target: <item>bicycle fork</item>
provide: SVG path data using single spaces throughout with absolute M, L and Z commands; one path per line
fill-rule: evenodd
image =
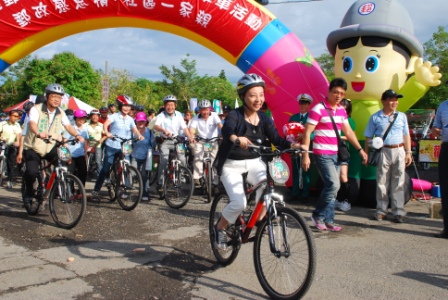
M 267 225 L 270 248 L 271 252 L 277 257 L 289 257 L 290 254 L 288 240 L 287 221 L 287 217 L 283 215 L 279 218 L 275 204 L 277 202 L 284 206 L 283 197 L 284 196 L 274 193 L 270 194 L 265 194 L 264 197 L 265 205 L 268 209 L 267 210 L 267 219 L 268 225 Z M 277 227 L 280 226 L 281 231 L 276 234 L 281 234 L 283 243 L 284 251 L 280 251 L 276 245 L 274 227 L 273 222 L 277 222 Z

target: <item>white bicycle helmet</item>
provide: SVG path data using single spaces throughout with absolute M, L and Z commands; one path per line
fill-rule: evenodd
M 238 95 L 244 95 L 247 91 L 249 89 L 256 86 L 260 86 L 265 87 L 265 83 L 263 79 L 258 75 L 254 73 L 250 74 L 246 74 L 241 78 L 239 79 L 237 83 L 236 88 Z
M 122 106 L 125 105 L 131 106 L 134 105 L 133 99 L 130 96 L 126 95 L 120 95 L 116 98 L 116 102 L 120 110 L 121 110 Z
M 205 99 L 201 100 L 198 104 L 198 106 L 201 110 L 201 108 L 210 108 L 211 106 L 211 102 L 209 100 Z
M 172 95 L 168 95 L 164 97 L 163 101 L 164 103 L 172 101 L 173 102 L 177 103 L 178 100 L 177 100 L 176 96 Z
M 50 84 L 45 88 L 45 96 L 47 96 L 52 93 L 62 95 L 66 94 L 63 88 L 60 84 L 54 83 Z

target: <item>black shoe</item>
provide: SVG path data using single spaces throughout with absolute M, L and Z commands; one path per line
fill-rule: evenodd
M 404 223 L 404 216 L 398 215 L 394 216 L 394 219 L 393 219 L 395 223 Z
M 31 198 L 29 196 L 25 196 L 23 199 L 23 202 L 26 207 L 30 207 L 31 203 Z
M 448 239 L 448 232 L 444 230 L 439 233 L 434 235 L 434 237 L 439 238 Z

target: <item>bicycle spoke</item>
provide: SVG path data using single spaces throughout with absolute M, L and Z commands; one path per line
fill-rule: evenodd
M 84 188 L 80 180 L 74 175 L 66 174 L 64 180 L 55 182 L 49 196 L 50 212 L 56 224 L 63 228 L 69 229 L 75 227 L 79 222 L 81 220 L 86 208 L 86 197 Z
M 135 209 L 141 200 L 143 192 L 143 182 L 140 174 L 136 168 L 128 165 L 121 176 L 123 176 L 124 180 L 121 184 L 117 186 L 117 190 L 116 195 L 118 201 L 121 207 L 125 210 L 131 210 Z
M 189 200 L 193 193 L 194 185 L 192 176 L 191 171 L 186 168 L 182 166 L 178 166 L 178 170 L 173 173 L 168 175 L 166 179 L 166 183 L 164 184 L 165 200 L 170 207 L 175 208 L 180 208 L 184 206 Z
M 272 221 L 272 233 L 274 236 L 274 240 L 276 252 L 272 252 L 268 234 L 266 234 L 268 227 L 267 219 L 259 229 L 254 246 L 254 257 L 256 272 L 261 284 L 263 288 L 271 297 L 276 298 L 292 299 L 299 298 L 304 295 L 311 285 L 315 269 L 315 249 L 314 240 L 310 231 L 302 217 L 291 209 L 285 208 L 278 208 L 278 218 Z

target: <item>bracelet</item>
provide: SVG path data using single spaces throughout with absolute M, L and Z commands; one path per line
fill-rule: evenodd
M 356 151 L 360 152 L 364 149 L 362 148 L 361 148 Z

